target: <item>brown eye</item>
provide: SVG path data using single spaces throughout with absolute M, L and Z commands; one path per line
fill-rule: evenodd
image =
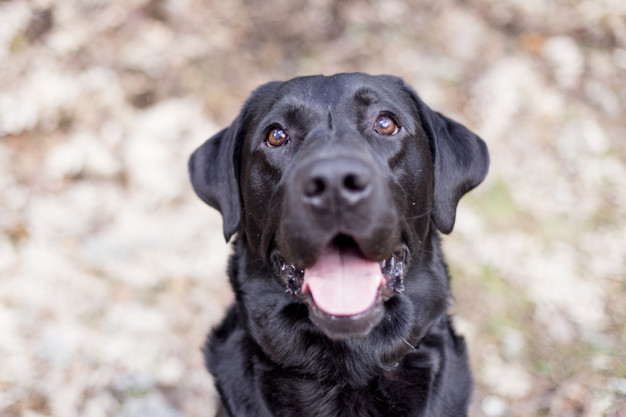
M 274 127 L 269 133 L 266 142 L 269 147 L 278 147 L 283 145 L 287 143 L 289 139 L 289 137 L 283 129 L 279 127 Z
M 397 134 L 400 128 L 396 123 L 390 116 L 383 115 L 378 117 L 375 123 L 374 129 L 379 133 L 385 135 L 393 135 Z

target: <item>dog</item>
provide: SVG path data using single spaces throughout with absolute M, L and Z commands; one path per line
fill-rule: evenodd
M 189 158 L 189 173 L 196 195 L 222 214 L 224 238 L 228 241 L 236 234 L 227 273 L 236 299 L 223 320 L 212 332 L 204 349 L 207 367 L 213 376 L 221 401 L 217 415 L 234 417 L 307 416 L 330 417 L 420 416 L 465 417 L 473 388 L 465 343 L 455 332 L 447 311 L 450 300 L 449 279 L 438 236 L 452 232 L 458 200 L 486 177 L 490 158 L 485 143 L 466 127 L 430 109 L 402 79 L 393 76 L 350 73 L 329 76 L 310 76 L 264 84 L 253 92 L 231 125 L 206 141 Z

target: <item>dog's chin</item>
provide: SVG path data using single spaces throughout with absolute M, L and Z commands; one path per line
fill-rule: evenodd
M 385 313 L 385 301 L 404 290 L 404 274 L 408 251 L 403 247 L 393 252 L 381 262 L 369 261 L 351 240 L 343 238 L 336 239 L 321 250 L 314 264 L 307 268 L 300 269 L 281 256 L 279 251 L 274 251 L 272 257 L 277 267 L 281 281 L 285 287 L 286 292 L 308 306 L 310 319 L 324 334 L 333 339 L 360 338 L 367 336 L 374 327 L 380 323 Z

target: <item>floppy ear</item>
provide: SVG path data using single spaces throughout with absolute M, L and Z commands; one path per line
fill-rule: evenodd
M 240 113 L 232 124 L 209 139 L 202 145 L 194 151 L 189 160 L 188 167 L 193 188 L 197 195 L 206 203 L 219 211 L 223 218 L 223 230 L 224 236 L 227 242 L 238 229 L 241 221 L 242 207 L 239 185 L 239 154 L 250 120 L 258 109 L 270 109 L 274 94 L 283 82 L 275 81 L 264 84 L 257 88 L 243 106 Z
M 219 211 L 223 218 L 223 230 L 226 241 L 237 231 L 241 218 L 241 205 L 238 181 L 238 158 L 240 143 L 240 133 L 241 117 L 238 117 L 228 128 L 224 129 L 209 139 L 202 145 L 194 151 L 189 160 L 188 167 L 192 185 L 197 195 L 206 203 Z
M 451 232 L 454 226 L 457 205 L 462 196 L 481 183 L 487 174 L 489 166 L 489 156 L 486 143 L 464 126 L 441 114 L 432 110 L 415 94 L 414 97 L 417 103 L 420 116 L 425 132 L 429 137 L 434 163 L 434 197 L 432 218 L 437 228 L 446 235 Z

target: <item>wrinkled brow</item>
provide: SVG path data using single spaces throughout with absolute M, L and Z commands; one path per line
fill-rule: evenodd
M 359 89 L 355 92 L 353 96 L 355 101 L 366 106 L 378 101 L 379 96 L 375 91 L 366 87 L 364 87 Z

